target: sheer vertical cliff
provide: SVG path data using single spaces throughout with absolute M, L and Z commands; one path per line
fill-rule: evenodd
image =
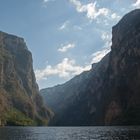
M 37 85 L 33 69 L 32 62 L 32 57 L 31 53 L 28 49 L 23 39 L 16 36 L 7 34 L 8 33 L 0 32 L 0 125 L 44 125 L 48 122 L 50 117 L 50 113 L 46 107 L 45 107 L 42 99 L 39 93 L 38 85 Z
M 138 9 L 126 14 L 117 25 L 113 27 L 112 32 L 112 41 L 111 52 L 104 57 L 99 63 L 93 65 L 92 69 L 77 76 L 71 80 L 64 84 L 51 88 L 41 90 L 41 92 L 49 106 L 54 110 L 55 116 L 49 125 L 136 125 L 140 124 L 140 61 L 140 10 Z

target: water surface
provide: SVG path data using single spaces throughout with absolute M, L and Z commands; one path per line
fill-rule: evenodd
M 134 126 L 132 127 L 6 127 L 0 128 L 0 140 L 140 140 L 140 127 L 136 127 Z

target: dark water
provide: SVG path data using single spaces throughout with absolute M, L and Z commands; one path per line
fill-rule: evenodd
M 0 128 L 0 140 L 140 140 L 140 127 L 3 127 L 5 128 Z

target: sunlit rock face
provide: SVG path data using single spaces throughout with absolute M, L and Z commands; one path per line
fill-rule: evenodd
M 49 120 L 49 112 L 45 106 L 41 97 L 39 94 L 38 85 L 37 85 L 33 69 L 32 62 L 32 56 L 30 51 L 28 50 L 26 45 L 23 39 L 16 36 L 7 34 L 8 33 L 0 32 L 0 125 L 41 125 L 46 124 Z
M 41 90 L 41 93 L 44 97 L 49 106 L 52 108 L 55 113 L 55 118 L 51 121 L 50 125 L 87 125 L 136 125 L 140 124 L 140 61 L 140 10 L 134 10 L 123 17 L 119 23 L 113 27 L 112 32 L 112 41 L 111 52 L 104 57 L 99 63 L 92 65 L 92 69 L 79 75 L 75 77 L 71 80 L 64 84 L 51 88 Z

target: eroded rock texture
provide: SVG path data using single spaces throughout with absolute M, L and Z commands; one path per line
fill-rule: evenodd
M 134 10 L 123 17 L 117 25 L 113 27 L 112 34 L 112 41 L 111 52 L 104 57 L 99 63 L 92 65 L 92 69 L 77 76 L 63 85 L 55 86 L 56 87 L 41 90 L 41 92 L 49 106 L 54 110 L 55 116 L 49 125 L 113 125 L 136 125 L 140 124 L 140 17 L 140 10 Z
M 33 69 L 32 62 L 32 56 L 30 51 L 28 50 L 26 45 L 23 39 L 16 36 L 7 34 L 8 33 L 0 32 L 0 124 L 3 125 L 44 125 L 48 122 L 50 117 L 50 113 L 46 107 L 45 107 L 42 99 L 40 95 L 39 94 L 38 85 L 37 85 Z

